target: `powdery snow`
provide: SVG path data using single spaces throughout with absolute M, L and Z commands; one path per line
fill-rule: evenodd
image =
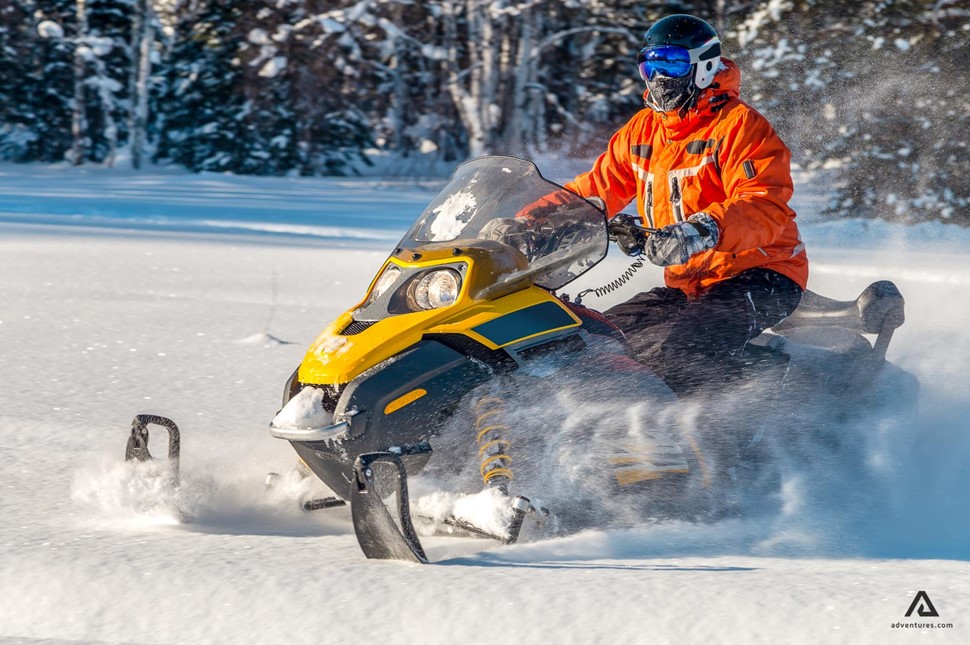
M 319 361 L 323 364 L 328 363 L 332 358 L 340 355 L 348 351 L 353 345 L 346 336 L 331 335 L 322 339 L 316 348 L 315 353 Z
M 436 491 L 423 495 L 416 495 L 413 504 L 419 517 L 428 518 L 440 523 L 450 516 L 469 523 L 493 535 L 504 536 L 508 534 L 507 528 L 512 517 L 513 510 L 508 497 L 502 494 L 496 489 L 486 489 L 474 494 L 454 494 Z M 417 482 L 416 492 L 421 490 L 421 482 Z M 421 532 L 422 526 L 419 522 L 417 529 Z
M 866 434 L 866 453 L 849 468 L 821 465 L 822 473 L 786 473 L 782 508 L 776 516 L 705 524 L 676 523 L 584 532 L 570 537 L 504 547 L 482 540 L 423 537 L 434 566 L 368 561 L 360 554 L 346 508 L 305 514 L 299 503 L 330 493 L 318 481 L 299 476 L 292 448 L 268 434 L 286 380 L 320 330 L 359 300 L 398 237 L 434 194 L 420 188 L 361 181 L 108 173 L 92 169 L 0 166 L 0 459 L 4 465 L 0 501 L 0 643 L 164 643 L 339 643 L 375 638 L 384 643 L 449 644 L 495 638 L 520 643 L 678 642 L 889 643 L 964 643 L 970 640 L 970 486 L 966 355 L 970 355 L 970 233 L 938 224 L 912 228 L 863 222 L 825 223 L 812 214 L 820 196 L 800 183 L 797 204 L 813 265 L 811 287 L 832 298 L 851 299 L 874 279 L 894 279 L 907 299 L 907 321 L 894 338 L 888 356 L 921 379 L 920 413 L 906 432 L 873 424 Z M 165 460 L 166 432 L 153 426 L 150 447 L 158 462 L 127 465 L 122 459 L 132 417 L 139 412 L 171 416 L 182 430 L 181 486 L 175 489 Z M 278 222 L 385 235 L 388 241 L 348 235 L 339 239 L 255 232 Z M 602 285 L 624 270 L 629 260 L 614 254 L 571 290 Z M 940 618 L 904 617 L 921 589 L 932 599 Z M 255 225 L 247 232 L 197 224 L 222 217 Z M 645 287 L 660 283 L 661 271 L 647 266 L 635 278 Z M 586 303 L 601 308 L 632 294 L 629 289 Z M 894 623 L 953 623 L 953 628 L 903 629 Z M 260 334 L 286 339 L 294 344 L 238 342 Z M 269 471 L 282 475 L 271 490 L 263 484 Z
M 59 23 L 47 20 L 45 20 L 38 23 L 37 27 L 38 33 L 42 38 L 58 40 L 64 38 L 64 31 L 62 27 Z
M 267 33 L 264 29 L 258 28 L 250 29 L 247 38 L 249 42 L 255 45 L 265 45 L 270 43 L 270 41 Z
M 430 225 L 430 241 L 437 242 L 444 242 L 456 239 L 461 233 L 467 223 L 473 216 L 477 203 L 474 193 L 465 191 L 460 191 L 451 195 L 438 207 L 433 210 L 435 218 Z
M 275 77 L 284 70 L 287 64 L 287 58 L 282 56 L 276 56 L 266 61 L 259 71 L 258 75 L 262 77 L 271 78 Z
M 323 399 L 323 391 L 318 388 L 307 387 L 294 396 L 273 420 L 272 425 L 278 428 L 309 429 L 327 426 L 332 422 L 332 415 L 323 409 L 322 405 Z

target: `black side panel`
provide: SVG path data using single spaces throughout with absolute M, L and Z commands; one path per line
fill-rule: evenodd
M 492 371 L 441 343 L 423 340 L 397 360 L 359 382 L 355 381 L 348 388 L 340 404 L 343 409 L 357 408 L 360 412 L 353 418 L 351 436 L 356 437 L 360 432 L 360 417 L 367 416 L 367 433 L 379 434 L 391 446 L 411 445 L 427 439 L 435 428 L 430 427 L 441 412 L 453 408 L 465 394 L 489 378 Z M 398 410 L 385 413 L 388 405 L 419 389 L 428 392 Z
M 498 373 L 503 373 L 511 371 L 517 368 L 517 363 L 505 349 L 493 350 L 464 334 L 453 333 L 451 334 L 428 334 L 423 338 L 438 342 L 460 353 L 480 362 L 484 363 Z
M 410 475 L 420 469 L 427 460 L 427 455 L 415 449 L 426 444 L 467 393 L 490 378 L 493 372 L 487 367 L 438 342 L 423 340 L 381 369 L 366 373 L 346 386 L 337 412 L 356 409 L 357 413 L 350 418 L 349 437 L 338 442 L 291 442 L 308 466 L 334 491 L 340 494 L 352 480 L 352 465 L 358 455 L 371 452 L 384 452 L 394 448 L 399 450 Z M 389 409 L 388 405 L 420 390 L 426 392 L 398 409 Z

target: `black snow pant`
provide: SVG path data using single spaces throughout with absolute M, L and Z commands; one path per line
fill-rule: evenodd
M 754 268 L 714 285 L 693 303 L 678 289 L 659 287 L 639 294 L 631 299 L 604 312 L 605 316 L 624 333 L 635 358 L 657 372 L 679 396 L 689 395 L 700 389 L 717 388 L 735 380 L 741 369 L 741 354 L 748 342 L 770 327 L 779 323 L 792 313 L 800 302 L 802 290 L 793 280 L 772 270 Z

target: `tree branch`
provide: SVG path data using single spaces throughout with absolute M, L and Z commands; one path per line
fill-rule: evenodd
M 563 39 L 577 34 L 591 32 L 614 33 L 623 35 L 634 44 L 639 45 L 640 39 L 632 35 L 629 30 L 618 28 L 598 26 L 587 26 L 585 27 L 579 27 L 559 32 L 546 38 L 534 47 L 527 60 L 530 63 L 540 56 L 544 50 Z

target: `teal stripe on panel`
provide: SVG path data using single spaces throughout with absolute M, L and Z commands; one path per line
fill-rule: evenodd
M 575 324 L 577 323 L 562 307 L 555 303 L 547 301 L 506 315 L 475 327 L 471 330 L 497 345 L 502 346 L 519 339 Z

